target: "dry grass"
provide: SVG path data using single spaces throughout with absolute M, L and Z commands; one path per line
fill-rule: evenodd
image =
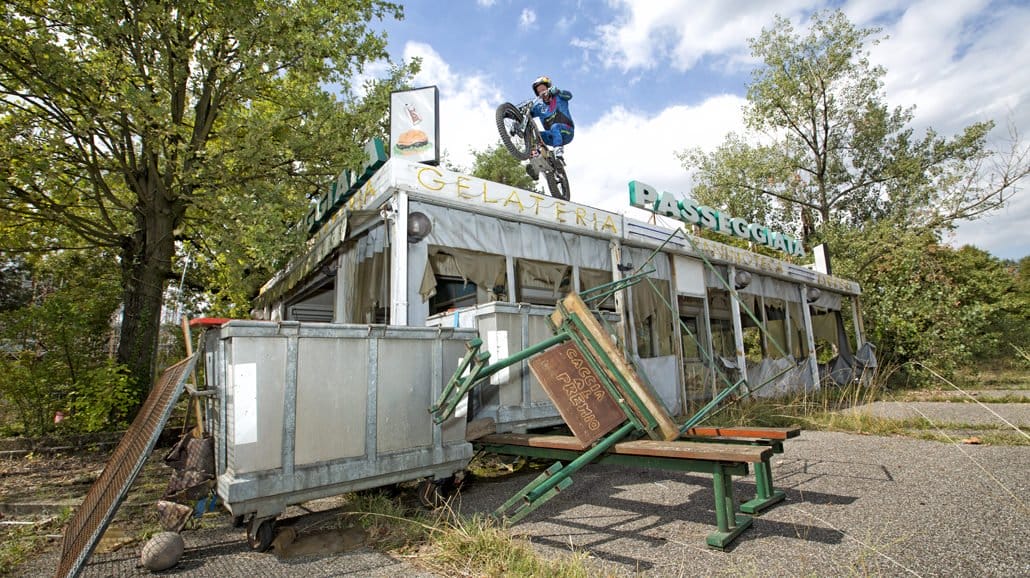
M 478 516 L 467 519 L 461 518 L 448 504 L 431 511 L 413 507 L 411 496 L 402 494 L 391 496 L 381 492 L 366 492 L 350 495 L 344 512 L 337 523 L 348 524 L 356 518 L 366 532 L 369 545 L 446 576 L 494 576 L 584 578 L 592 574 L 584 563 L 586 556 L 578 554 L 554 559 L 546 559 L 538 555 L 530 544 L 491 518 Z
M 1006 445 L 1030 445 L 1030 441 L 1022 430 L 1018 431 L 1002 424 L 992 425 L 950 424 L 933 423 L 923 418 L 891 419 L 874 416 L 854 409 L 878 401 L 941 401 L 995 403 L 1030 403 L 1030 395 L 1010 392 L 1030 389 L 1030 365 L 1018 360 L 967 371 L 952 381 L 936 374 L 938 388 L 896 391 L 886 387 L 894 370 L 882 367 L 876 378 L 865 384 L 856 383 L 841 387 L 834 385 L 823 387 L 814 392 L 801 392 L 784 398 L 768 399 L 747 397 L 726 405 L 704 423 L 712 425 L 745 425 L 778 427 L 797 425 L 810 430 L 838 431 L 876 435 L 897 435 L 951 442 L 955 438 L 946 432 L 961 432 L 960 438 L 976 438 L 980 443 Z

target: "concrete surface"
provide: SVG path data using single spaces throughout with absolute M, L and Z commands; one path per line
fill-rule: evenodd
M 787 492 L 787 500 L 759 517 L 725 553 L 705 547 L 705 537 L 715 526 L 711 476 L 611 466 L 590 466 L 573 476 L 574 484 L 513 528 L 546 555 L 562 555 L 574 550 L 588 553 L 598 576 L 1030 576 L 1030 446 L 996 446 L 952 444 L 904 438 L 807 431 L 785 444 L 785 453 L 773 459 L 775 485 Z M 367 550 L 287 561 L 248 549 L 243 531 L 226 525 L 183 533 L 187 550 L 178 566 L 160 575 L 211 577 L 296 576 L 433 576 L 413 563 Z M 490 512 L 533 478 L 537 471 L 526 471 L 493 481 L 481 481 L 466 488 L 455 504 L 462 513 Z M 986 412 L 976 404 L 921 402 L 898 404 L 880 402 L 862 409 L 901 418 L 914 406 L 937 423 L 968 423 Z M 138 566 L 141 543 L 114 553 L 93 555 L 82 576 L 144 576 L 150 573 Z M 1027 426 L 1030 404 L 988 404 L 1014 423 Z M 23 568 L 27 575 L 52 576 L 57 554 L 52 553 Z M 749 475 L 734 481 L 737 502 L 754 495 L 754 477 Z

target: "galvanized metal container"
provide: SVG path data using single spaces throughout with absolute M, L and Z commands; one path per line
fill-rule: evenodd
M 205 341 L 206 382 L 216 393 L 208 414 L 209 426 L 216 436 L 217 493 L 234 516 L 277 517 L 287 506 L 308 500 L 425 477 L 445 478 L 466 467 L 473 449 L 465 440 L 465 415 L 457 416 L 436 427 L 427 410 L 455 370 L 467 340 L 477 335 L 468 329 L 233 320 L 207 333 Z
M 489 384 L 482 384 L 470 392 L 473 419 L 494 419 L 497 432 L 524 432 L 528 429 L 556 425 L 564 423 L 558 411 L 525 361 L 513 365 L 493 375 Z M 430 317 L 427 321 L 428 326 L 476 328 L 484 344 L 484 349 L 491 354 L 490 363 L 499 361 L 554 336 L 546 319 L 554 312 L 554 308 L 521 303 L 491 302 Z M 614 322 L 618 318 L 612 313 L 607 320 Z

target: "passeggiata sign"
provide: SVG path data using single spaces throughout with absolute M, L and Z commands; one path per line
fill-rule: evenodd
M 787 234 L 772 230 L 761 224 L 748 222 L 744 219 L 733 217 L 726 213 L 698 203 L 689 198 L 679 199 L 670 192 L 659 192 L 654 187 L 638 181 L 630 181 L 629 186 L 630 205 L 647 210 L 657 214 L 678 219 L 687 224 L 700 226 L 716 232 L 747 240 L 798 257 L 804 257 L 805 253 L 802 242 Z

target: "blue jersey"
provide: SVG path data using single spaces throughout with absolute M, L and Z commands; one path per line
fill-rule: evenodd
M 541 100 L 534 104 L 531 110 L 531 116 L 540 118 L 544 126 L 545 130 L 550 128 L 557 123 L 568 125 L 570 127 L 574 127 L 568 103 L 572 96 L 571 92 L 564 90 L 559 90 L 559 92 L 551 98 L 550 102 L 546 103 Z

